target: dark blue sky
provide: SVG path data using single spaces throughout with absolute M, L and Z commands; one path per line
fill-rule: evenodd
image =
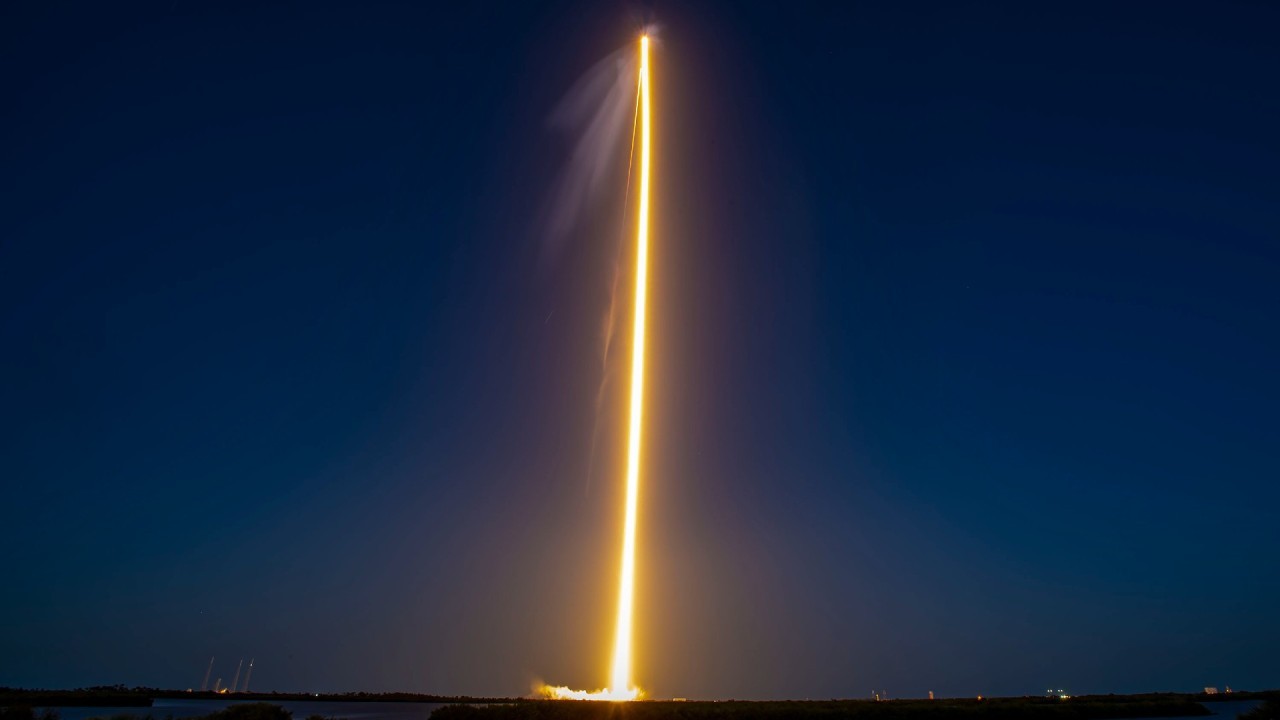
M 482 4 L 178 3 L 136 5 L 21 3 L 0 10 L 3 143 L 0 171 L 0 474 L 3 490 L 0 686 L 198 685 L 210 654 L 228 681 L 238 657 L 256 657 L 254 688 L 522 694 L 538 679 L 592 688 L 605 682 L 614 598 L 622 400 L 617 381 L 607 387 L 595 473 L 588 479 L 600 340 L 622 210 L 614 200 L 595 207 L 554 263 L 540 262 L 541 220 L 570 145 L 545 120 L 573 81 L 652 19 L 662 25 L 655 60 L 656 143 L 649 416 L 643 496 L 636 681 L 661 697 L 809 697 L 1039 692 L 1050 685 L 1088 692 L 1275 686 L 1280 669 L 1277 407 L 1280 402 L 1280 97 L 1274 92 L 1280 7 L 1267 3 L 680 3 L 643 9 L 619 3 Z

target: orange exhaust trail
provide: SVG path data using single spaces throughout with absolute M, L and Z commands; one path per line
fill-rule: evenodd
M 644 382 L 646 302 L 647 288 L 651 127 L 650 72 L 648 58 L 649 38 L 645 35 L 641 40 L 640 82 L 641 86 L 641 157 L 637 238 L 637 259 L 633 340 L 630 421 L 627 468 L 625 515 L 615 647 L 610 687 L 617 689 L 631 689 L 631 650 L 634 586 L 635 555 Z
M 649 63 L 649 37 L 641 37 L 640 52 L 639 93 L 641 134 L 636 276 L 629 430 L 626 481 L 624 526 L 621 555 L 615 641 L 609 686 L 594 692 L 572 690 L 566 687 L 543 686 L 543 693 L 553 698 L 592 700 L 633 700 L 639 696 L 639 689 L 632 685 L 631 673 L 636 544 L 644 386 L 645 334 L 648 258 L 650 164 L 651 146 L 651 77 Z

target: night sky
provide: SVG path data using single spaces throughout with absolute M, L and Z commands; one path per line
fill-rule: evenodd
M 615 343 L 599 416 L 601 331 L 621 232 L 626 146 L 608 178 L 619 190 L 591 208 L 557 254 L 545 252 L 545 210 L 573 143 L 546 120 L 578 77 L 656 22 L 654 227 L 635 682 L 659 697 L 780 698 L 1042 693 L 1050 685 L 1078 693 L 1277 686 L 1280 639 L 1280 322 L 1280 6 L 1269 2 L 751 3 L 180 3 L 8 3 L 0 11 L 0 479 L 3 489 L 0 685 L 60 687 L 115 683 L 198 688 L 210 655 L 227 683 L 239 658 L 256 658 L 253 689 L 523 695 L 539 680 L 595 689 L 607 681 L 615 597 L 628 343 Z

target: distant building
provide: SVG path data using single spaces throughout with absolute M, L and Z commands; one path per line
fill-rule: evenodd
M 1209 695 L 1214 695 L 1218 694 L 1218 689 L 1215 687 L 1204 687 L 1204 694 Z

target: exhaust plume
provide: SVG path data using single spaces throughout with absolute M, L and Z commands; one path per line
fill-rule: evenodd
M 556 260 L 586 209 L 599 198 L 606 185 L 608 173 L 619 153 L 619 142 L 633 112 L 633 101 L 637 89 L 636 62 L 630 49 L 624 48 L 605 57 L 578 80 L 556 107 L 548 119 L 548 127 L 576 138 L 564 171 L 556 184 L 547 216 L 542 253 L 542 263 L 549 266 Z

